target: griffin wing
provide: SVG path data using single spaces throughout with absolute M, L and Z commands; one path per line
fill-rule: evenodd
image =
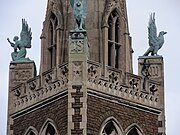
M 20 40 L 23 46 L 27 48 L 31 48 L 31 44 L 32 34 L 31 30 L 28 26 L 27 21 L 24 20 L 26 19 L 22 19 L 22 29 L 20 35 L 21 39 Z
M 82 0 L 83 8 L 84 18 L 86 18 L 87 14 L 88 2 L 88 0 Z
M 148 29 L 148 33 L 149 45 L 151 46 L 155 46 L 156 42 L 158 41 L 157 34 L 157 30 L 155 22 L 155 13 L 151 14 L 150 16 Z

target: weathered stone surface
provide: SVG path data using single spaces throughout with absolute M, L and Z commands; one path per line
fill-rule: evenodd
M 133 108 L 130 106 L 125 106 L 112 100 L 108 100 L 104 98 L 100 98 L 96 96 L 90 95 L 88 95 L 88 109 L 87 113 L 88 127 L 87 125 L 89 135 L 98 135 L 101 129 L 103 122 L 108 118 L 113 116 L 118 122 L 122 126 L 124 133 L 126 129 L 126 128 L 131 125 L 131 124 L 136 123 L 141 127 L 144 133 L 144 134 L 153 135 L 157 134 L 158 130 L 158 122 L 157 124 L 158 119 L 158 115 L 156 114 L 150 113 L 143 110 L 138 109 L 138 106 L 137 108 Z
M 10 67 L 10 90 L 8 114 L 10 118 L 8 122 L 8 131 L 9 135 L 19 135 L 27 133 L 30 130 L 37 134 L 44 134 L 48 129 L 46 123 L 49 120 L 51 124 L 51 131 L 55 132 L 59 135 L 71 134 L 78 135 L 93 135 L 106 134 L 108 127 L 107 121 L 113 119 L 110 123 L 113 132 L 124 135 L 129 135 L 128 133 L 133 128 L 142 134 L 153 135 L 160 133 L 164 133 L 164 116 L 163 112 L 164 106 L 164 81 L 163 58 L 149 59 L 149 63 L 153 63 L 148 68 L 148 62 L 143 64 L 145 58 L 139 58 L 139 75 L 132 74 L 132 52 L 131 39 L 129 33 L 126 9 L 124 0 L 88 0 L 88 13 L 86 21 L 86 31 L 71 31 L 74 27 L 75 23 L 72 12 L 68 2 L 63 0 L 49 0 L 45 20 L 41 37 L 41 59 L 40 74 L 37 76 L 31 76 L 33 72 L 25 72 L 24 69 L 28 71 L 34 71 L 21 64 L 22 68 L 18 67 L 18 71 L 14 70 L 14 65 Z
M 64 135 L 67 134 L 67 96 L 64 97 L 50 103 L 47 102 L 40 106 L 40 108 L 36 108 L 32 110 L 28 110 L 30 111 L 30 113 L 26 113 L 22 115 L 21 114 L 18 118 L 14 119 L 14 123 L 15 123 L 13 126 L 14 134 L 12 135 L 23 135 L 30 126 L 32 126 L 36 128 L 39 133 L 43 125 L 46 121 L 48 119 L 52 119 L 55 123 L 57 129 L 60 134 L 60 135 Z

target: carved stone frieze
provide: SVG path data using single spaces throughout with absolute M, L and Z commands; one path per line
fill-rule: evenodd
M 98 66 L 90 64 L 88 64 L 88 81 L 96 83 L 97 81 L 97 79 L 98 81 L 100 76 L 99 67 Z
M 160 67 L 157 65 L 151 65 L 149 70 L 150 76 L 150 78 L 157 78 L 161 77 L 161 76 L 160 72 L 161 74 Z
M 31 69 L 27 70 L 29 69 L 17 69 L 19 70 L 15 70 L 12 72 L 13 80 L 17 82 L 23 82 L 31 78 L 32 77 L 32 73 Z
M 23 83 L 19 85 L 13 89 L 12 88 L 12 92 L 13 92 L 15 97 L 17 97 L 14 99 L 24 96 L 26 93 L 26 88 L 24 83 Z
M 52 83 L 52 74 L 50 72 L 48 75 L 47 73 L 44 77 L 45 82 L 48 84 Z
M 138 90 L 139 84 L 139 80 L 134 78 L 132 78 L 129 80 L 129 84 L 132 89 L 134 89 Z
M 60 81 L 61 79 L 61 81 L 63 84 L 67 84 L 68 82 L 68 71 L 69 73 L 68 65 L 64 65 L 59 67 L 58 66 L 57 73 L 57 77 Z
M 52 69 L 44 73 L 43 74 L 43 82 L 45 86 L 46 87 L 51 84 L 55 81 L 57 80 L 57 69 L 55 68 L 53 69 Z
M 109 80 L 112 84 L 117 85 L 120 83 L 119 79 L 120 81 L 119 77 L 119 74 L 118 73 L 113 71 L 109 71 Z
M 38 76 L 34 78 L 27 81 L 27 88 L 29 91 L 33 91 L 38 89 L 39 87 L 40 89 L 40 76 Z

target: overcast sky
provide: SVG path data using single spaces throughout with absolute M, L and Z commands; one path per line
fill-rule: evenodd
M 145 52 L 148 47 L 147 32 L 147 27 L 150 13 L 156 12 L 156 24 L 159 31 L 163 30 L 169 32 L 165 37 L 165 42 L 163 47 L 158 53 L 164 57 L 165 69 L 165 85 L 166 107 L 166 121 L 167 135 L 179 135 L 180 105 L 179 101 L 180 91 L 179 87 L 180 81 L 180 71 L 180 42 L 179 44 L 180 37 L 180 0 L 127 0 L 127 5 L 129 20 L 129 25 L 130 35 L 132 36 L 134 53 L 133 57 L 134 69 L 134 73 L 137 74 L 137 58 Z M 0 51 L 0 62 L 1 66 L 0 71 L 0 103 L 2 103 L 0 106 L 0 135 L 5 135 L 6 129 L 6 119 L 8 84 L 8 74 L 9 64 L 11 60 L 11 56 L 10 55 L 13 50 L 6 40 L 8 36 L 11 40 L 15 35 L 19 36 L 21 29 L 21 19 L 25 18 L 32 29 L 33 37 L 32 44 L 32 48 L 28 52 L 27 56 L 34 60 L 39 69 L 40 53 L 40 40 L 39 38 L 41 33 L 43 20 L 44 22 L 46 7 L 46 0 L 1 0 L 0 9 L 0 44 L 1 48 Z

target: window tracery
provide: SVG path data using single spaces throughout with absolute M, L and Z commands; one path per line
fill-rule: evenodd
M 56 16 L 52 13 L 51 18 L 50 16 L 49 26 L 49 30 L 48 35 L 49 39 L 48 44 L 49 44 L 48 48 L 49 58 L 49 63 L 50 61 L 49 67 L 50 69 L 56 66 L 56 60 L 57 46 L 56 48 L 57 44 L 57 34 L 56 30 L 58 25 L 58 21 Z
M 111 67 L 119 68 L 119 64 L 120 48 L 120 21 L 119 21 L 120 19 L 118 14 L 115 8 L 110 14 L 108 20 L 108 66 L 113 66 Z
M 110 117 L 111 118 L 106 119 L 106 121 L 105 121 L 101 130 L 100 135 L 124 135 L 122 133 L 122 129 L 119 125 L 115 119 Z

